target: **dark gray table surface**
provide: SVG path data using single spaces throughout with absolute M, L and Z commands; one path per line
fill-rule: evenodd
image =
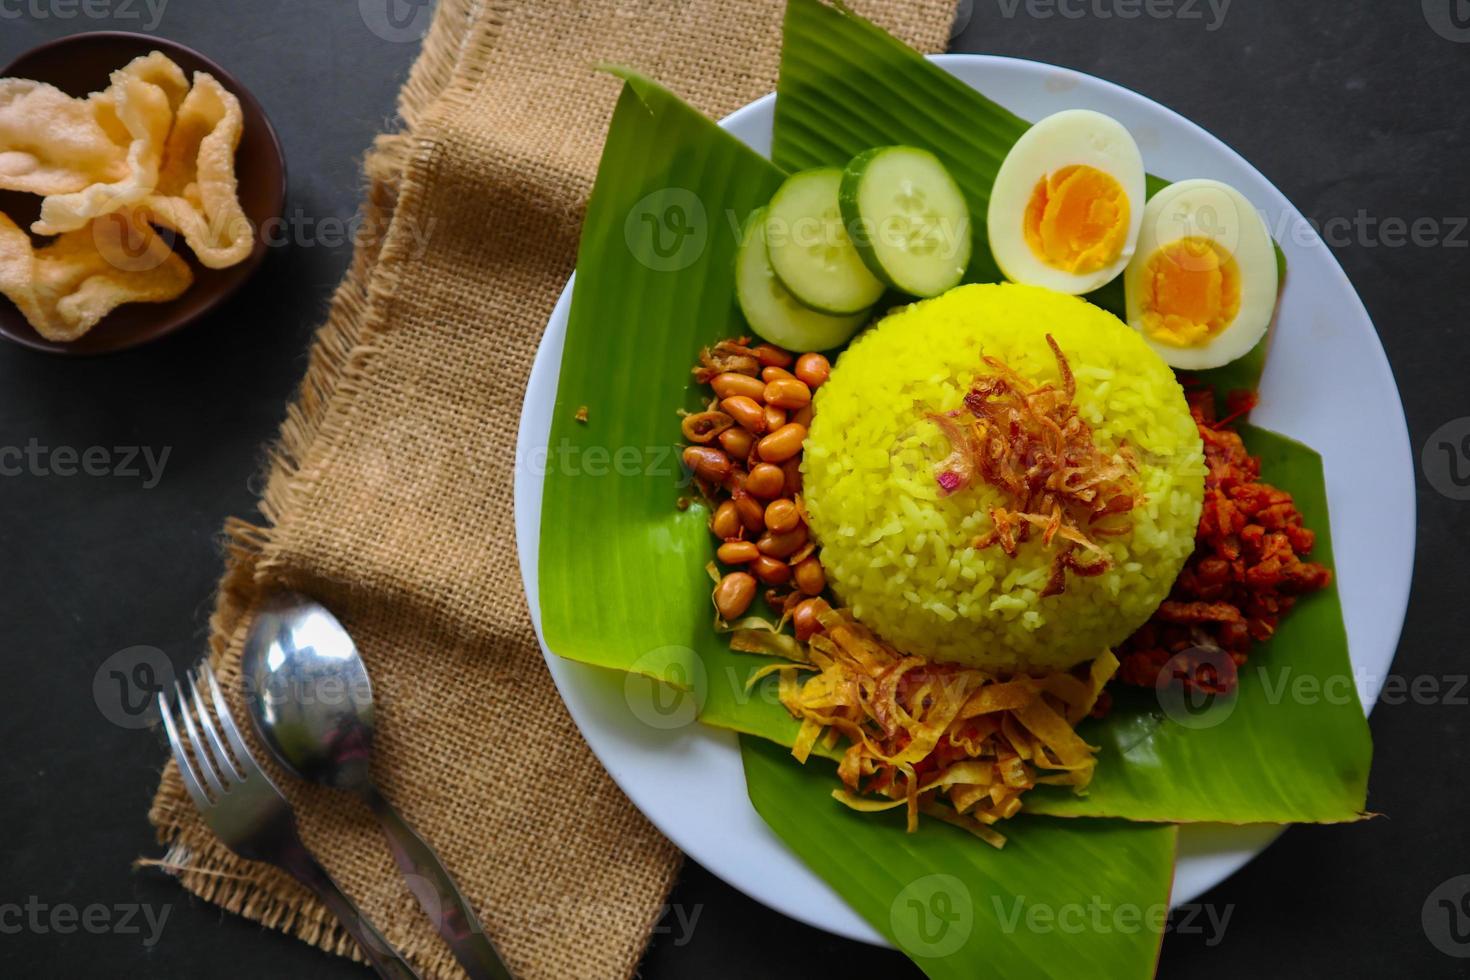
M 131 869 L 134 857 L 157 852 L 145 815 L 164 753 L 155 733 L 119 727 L 100 709 L 93 679 L 107 658 L 134 646 L 159 647 L 178 665 L 198 656 L 220 563 L 216 536 L 227 515 L 251 515 L 262 453 L 302 372 L 307 341 L 350 257 L 343 230 L 355 211 L 362 151 L 386 124 L 416 47 L 370 30 L 372 2 L 176 0 L 0 0 L 0 64 L 44 39 L 91 29 L 151 30 L 199 48 L 232 70 L 264 103 L 282 137 L 290 164 L 290 245 L 275 250 L 252 285 L 208 321 L 155 346 L 109 358 L 71 362 L 0 343 L 0 447 L 142 447 L 165 459 L 161 475 L 60 476 L 29 465 L 24 475 L 0 477 L 0 976 L 365 976 L 365 970 L 191 898 L 161 874 Z M 1470 288 L 1470 123 L 1470 6 L 1461 0 L 965 0 L 955 50 L 1014 55 L 1073 67 L 1120 83 L 1182 112 L 1241 151 L 1310 218 L 1340 231 L 1330 243 L 1374 318 L 1401 388 L 1416 454 L 1447 422 L 1470 428 L 1466 295 Z M 1229 925 L 1166 938 L 1160 976 L 1465 976 L 1470 964 L 1432 944 L 1421 917 L 1435 888 L 1470 869 L 1467 817 L 1467 561 L 1470 503 L 1453 499 L 1449 457 L 1433 452 L 1436 468 L 1418 470 L 1419 534 L 1415 588 L 1395 668 L 1422 695 L 1380 705 L 1371 718 L 1377 747 L 1369 804 L 1387 817 L 1355 826 L 1296 828 L 1206 898 Z M 771 912 L 689 863 L 670 901 L 676 905 L 645 959 L 643 976 L 917 976 L 902 957 L 838 940 Z M 1470 906 L 1456 924 L 1470 936 Z

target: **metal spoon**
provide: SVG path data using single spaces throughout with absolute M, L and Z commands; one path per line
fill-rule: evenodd
M 270 595 L 259 607 L 244 646 L 242 665 L 249 711 L 260 737 L 283 767 L 305 779 L 351 792 L 366 801 L 380 822 L 401 874 L 471 980 L 512 980 L 512 976 L 485 933 L 473 909 L 433 851 L 390 805 L 372 782 L 369 754 L 374 731 L 373 691 L 364 665 L 352 638 L 330 611 L 310 598 L 290 591 Z

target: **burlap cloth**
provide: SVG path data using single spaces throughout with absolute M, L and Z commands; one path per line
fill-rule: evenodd
M 531 627 L 518 573 L 512 518 L 514 450 L 520 404 L 541 330 L 574 263 L 580 223 L 620 83 L 592 67 L 605 60 L 637 67 L 717 117 L 775 87 L 783 6 L 778 0 L 442 0 L 399 101 L 401 128 L 378 139 L 366 160 L 365 222 L 353 264 L 313 345 L 307 373 L 272 453 L 261 503 L 262 526 L 230 522 L 228 565 L 211 623 L 210 652 L 224 684 L 235 689 L 241 640 L 261 591 L 284 584 L 317 595 L 344 619 L 367 659 L 379 704 L 375 771 L 386 793 L 441 854 L 514 971 L 524 979 L 632 975 L 679 867 L 680 855 L 629 803 L 590 753 L 552 686 Z M 170 761 L 149 814 L 167 851 L 161 863 L 192 893 L 341 955 L 357 950 L 327 912 L 283 873 L 235 858 L 203 826 Z M 338 880 L 426 977 L 458 976 L 458 968 L 406 889 L 367 809 L 345 795 L 302 784 L 271 769 L 295 805 L 304 839 Z M 947 39 L 955 0 L 868 0 L 855 7 L 922 49 L 940 50 Z

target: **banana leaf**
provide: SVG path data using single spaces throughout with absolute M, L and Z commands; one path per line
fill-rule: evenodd
M 995 282 L 1003 279 L 988 244 L 987 217 L 991 188 L 1004 157 L 1031 124 L 968 86 L 874 24 L 839 6 L 829 6 L 817 0 L 789 0 L 785 21 L 772 148 L 772 161 L 790 173 L 818 166 L 843 166 L 859 153 L 874 146 L 905 144 L 927 148 L 942 160 L 963 190 L 970 208 L 974 249 L 965 282 Z M 1269 333 L 1244 358 L 1197 376 L 1220 392 L 1258 387 L 1271 337 Z M 1122 276 L 1086 297 L 1121 318 L 1125 316 Z M 1148 174 L 1146 191 L 1150 197 L 1170 182 Z M 1277 262 L 1284 281 L 1286 257 L 1277 246 Z
M 906 833 L 901 813 L 857 813 L 830 798 L 836 776 L 831 766 L 813 761 L 802 767 L 776 746 L 748 737 L 741 740 L 748 794 L 756 810 L 788 847 L 875 928 L 934 980 L 966 980 L 978 976 L 1070 979 L 1078 977 L 1145 978 L 1153 976 L 1167 908 L 1177 841 L 1177 827 L 1106 820 L 1070 821 L 1020 816 L 1005 824 L 1006 847 L 996 851 L 964 831 L 935 820 L 925 820 L 915 834 Z
M 539 583 L 546 644 L 563 657 L 687 685 L 695 675 L 695 654 L 721 645 L 710 628 L 714 613 L 702 567 L 712 558 L 704 508 L 678 509 L 679 497 L 693 493 L 680 459 L 678 409 L 695 410 L 699 400 L 689 373 L 702 346 L 746 330 L 733 302 L 733 265 L 740 221 L 768 200 L 783 178 L 779 170 L 660 86 L 626 72 L 584 226 L 549 443 L 546 448 Z

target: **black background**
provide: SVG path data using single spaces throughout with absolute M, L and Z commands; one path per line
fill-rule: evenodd
M 417 45 L 384 40 L 367 28 L 356 3 L 321 0 L 169 0 L 155 31 L 200 49 L 233 71 L 266 105 L 288 152 L 293 245 L 275 250 L 253 284 L 205 323 L 143 350 L 96 360 L 64 360 L 0 344 L 0 446 L 146 446 L 171 452 L 157 487 L 127 477 L 0 476 L 0 903 L 172 905 L 160 942 L 147 949 L 140 934 L 0 933 L 0 974 L 8 976 L 365 976 L 364 970 L 191 898 L 159 873 L 131 869 L 133 858 L 158 852 L 145 816 L 164 752 L 155 733 L 119 728 L 102 716 L 91 690 L 95 671 L 113 652 L 139 645 L 161 648 L 179 665 L 198 657 L 220 561 L 216 539 L 225 516 L 253 513 L 255 475 L 305 363 L 306 344 L 350 258 L 340 230 L 359 200 L 361 153 L 385 126 Z M 1401 388 L 1416 453 L 1441 424 L 1470 415 L 1466 378 L 1470 234 L 1451 235 L 1470 213 L 1470 47 L 1432 31 L 1425 10 L 1456 0 L 1233 0 L 1221 19 L 1207 2 L 1156 3 L 1135 20 L 1106 15 L 1131 9 L 1126 0 L 965 0 L 954 50 L 1014 55 L 1073 67 L 1115 81 L 1182 112 L 1242 152 L 1311 219 L 1365 222 L 1334 250 L 1373 315 Z M 1470 761 L 1464 689 L 1457 698 L 1379 706 L 1371 719 L 1377 747 L 1369 804 L 1387 817 L 1356 826 L 1296 828 L 1203 900 L 1232 911 L 1223 941 L 1210 947 L 1200 935 L 1166 938 L 1161 977 L 1465 975 L 1470 960 L 1449 958 L 1428 942 L 1419 918 L 1427 896 L 1445 879 L 1470 872 L 1464 781 Z M 641 970 L 645 977 L 918 975 L 902 957 L 834 939 L 769 911 L 689 863 L 671 900 L 699 918 L 685 943 L 676 924 L 653 943 Z M 1419 472 L 1419 560 L 1396 673 L 1435 678 L 1443 694 L 1466 674 L 1469 505 L 1438 494 Z M 0 0 L 0 63 L 53 36 L 96 29 L 144 30 L 152 18 L 142 0 L 81 7 L 65 0 Z M 1441 242 L 1397 245 L 1382 222 L 1433 218 Z

